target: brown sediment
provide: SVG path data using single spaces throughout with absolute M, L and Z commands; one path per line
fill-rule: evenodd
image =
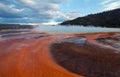
M 110 46 L 115 49 L 119 51 L 120 49 L 120 34 L 116 34 L 116 35 L 105 37 L 107 38 L 100 38 L 96 39 L 98 42 L 108 46 Z
M 116 48 L 115 48 L 111 46 L 107 46 L 101 42 L 99 42 L 96 40 L 106 38 L 111 36 L 112 37 L 119 39 L 116 35 L 120 34 L 118 33 L 101 33 L 97 34 L 89 34 L 91 35 L 85 34 L 81 36 L 83 36 L 87 39 L 85 40 L 87 41 L 83 40 L 84 41 L 83 45 L 79 45 L 78 43 L 75 43 L 76 38 L 75 40 L 74 37 L 68 39 L 72 39 L 70 42 L 65 39 L 64 38 L 64 42 L 59 41 L 52 44 L 51 48 L 51 52 L 53 56 L 57 63 L 65 68 L 70 71 L 77 74 L 82 75 L 86 77 L 120 77 L 120 50 L 117 48 L 120 48 L 120 46 Z M 82 35 L 74 35 L 77 36 L 77 37 Z M 117 43 L 115 42 L 111 42 L 115 44 Z M 120 42 L 120 41 L 116 40 L 119 42 Z M 114 37 L 115 36 L 117 37 Z

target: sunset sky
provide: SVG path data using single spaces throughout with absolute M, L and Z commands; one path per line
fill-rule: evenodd
M 73 19 L 77 17 L 84 16 L 88 14 L 100 12 L 108 10 L 117 9 L 115 8 L 120 8 L 120 0 L 0 0 L 0 23 L 40 23 L 57 22 L 61 22 L 65 20 L 68 20 Z

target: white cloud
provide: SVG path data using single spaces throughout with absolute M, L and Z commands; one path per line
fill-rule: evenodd
M 27 6 L 37 11 L 40 16 L 41 14 L 44 15 L 42 14 L 47 15 L 52 18 L 57 18 L 59 14 L 60 15 L 61 15 L 60 6 L 60 4 L 64 1 L 58 0 L 42 0 L 44 1 L 38 0 L 19 0 Z M 67 1 L 69 0 L 66 0 L 63 2 Z
M 74 12 L 64 12 L 60 10 L 60 7 L 63 2 L 67 4 L 68 3 L 72 0 L 0 0 L 0 23 L 1 21 L 4 22 L 31 22 L 29 23 L 34 22 L 35 24 L 35 22 L 39 23 L 38 22 L 40 23 L 52 21 L 58 21 L 56 20 L 60 21 L 72 19 L 78 17 L 78 13 Z
M 104 5 L 109 3 L 113 1 L 114 0 L 103 0 L 101 4 L 103 4 Z
M 78 14 L 74 12 L 66 12 L 68 13 L 63 12 L 60 10 L 60 6 L 62 2 L 69 2 L 72 0 L 63 0 L 65 1 L 59 0 L 42 0 L 44 1 L 38 0 L 28 0 L 30 1 L 26 0 L 19 0 L 27 6 L 31 8 L 36 10 L 37 12 L 38 10 L 38 14 L 42 15 L 40 14 L 44 15 L 42 14 L 47 15 L 51 18 L 51 20 L 59 19 L 58 18 L 65 20 L 73 19 L 74 18 L 78 17 Z
M 0 11 L 2 11 L 12 13 L 19 13 L 23 11 L 23 9 L 18 9 L 14 7 L 11 5 L 5 5 L 1 3 L 0 4 Z
M 101 3 L 104 9 L 102 10 L 112 10 L 118 8 L 120 8 L 120 0 L 102 0 L 102 3 Z

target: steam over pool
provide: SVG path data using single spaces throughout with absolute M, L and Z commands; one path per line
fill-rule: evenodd
M 71 26 L 66 26 L 68 25 L 64 26 L 59 25 L 53 26 L 43 25 L 39 25 L 39 26 L 35 28 L 35 30 L 43 32 L 50 32 L 63 33 L 82 33 L 95 32 L 120 32 L 120 28 L 108 28 L 98 27 L 88 26 L 90 27 L 78 26 L 75 25 Z

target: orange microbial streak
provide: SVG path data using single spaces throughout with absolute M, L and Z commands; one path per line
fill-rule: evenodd
M 52 36 L 44 37 L 36 39 L 32 38 L 25 40 L 26 37 L 28 38 L 29 37 L 26 33 L 27 36 L 24 36 L 26 35 L 20 37 L 16 37 L 16 39 L 12 38 L 7 40 L 4 40 L 0 41 L 0 77 L 84 77 L 72 73 L 66 70 L 57 64 L 56 63 L 53 58 L 52 59 L 49 49 L 50 51 L 50 44 L 54 41 L 58 40 L 60 39 L 56 36 Z M 34 35 L 35 37 L 35 34 Z

